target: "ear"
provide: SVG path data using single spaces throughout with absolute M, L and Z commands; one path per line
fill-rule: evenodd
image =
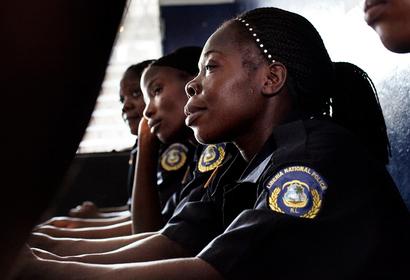
M 265 78 L 264 84 L 262 88 L 262 94 L 268 96 L 274 96 L 279 93 L 284 86 L 287 78 L 287 70 L 285 66 L 281 63 L 279 62 L 273 62 L 273 63 L 269 65 L 266 69 Z

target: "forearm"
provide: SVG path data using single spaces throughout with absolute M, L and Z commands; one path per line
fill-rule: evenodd
M 48 251 L 59 256 L 70 256 L 86 254 L 100 253 L 112 251 L 130 244 L 134 242 L 145 238 L 151 236 L 155 234 L 155 232 L 150 233 L 146 233 L 126 236 L 122 237 L 118 237 L 101 239 L 87 239 L 65 238 L 56 238 L 45 236 L 35 236 L 34 241 L 30 242 L 29 243 L 31 247 L 38 248 Z
M 156 234 L 151 236 L 138 241 L 137 241 L 113 251 L 103 253 L 82 255 L 65 257 L 52 257 L 50 258 L 61 260 L 100 264 L 109 264 L 124 263 L 148 261 L 182 257 L 186 257 L 190 255 L 181 247 L 176 243 L 164 236 L 159 234 Z
M 124 214 L 113 217 L 102 218 L 90 219 L 76 219 L 76 227 L 96 227 L 113 225 L 125 222 L 130 220 L 131 219 L 129 210 L 127 216 L 124 212 Z
M 132 234 L 131 221 L 120 223 L 113 225 L 97 227 L 83 228 L 73 228 L 75 229 L 67 228 L 60 228 L 49 226 L 47 226 L 36 229 L 36 233 L 37 232 L 43 233 L 55 237 L 81 238 L 85 238 L 94 239 L 114 237 L 123 236 Z
M 161 208 L 157 188 L 157 175 L 158 153 L 159 148 L 158 141 L 149 131 L 142 130 L 138 140 L 138 153 L 136 163 L 132 201 L 132 210 L 133 232 L 134 233 L 146 232 L 159 230 L 162 224 Z
M 49 225 L 57 227 L 68 228 L 73 228 L 96 227 L 113 225 L 127 221 L 131 219 L 129 210 L 128 214 L 124 214 L 113 217 L 101 218 L 79 218 L 63 217 L 59 217 L 53 218 L 53 220 L 42 225 Z
M 35 260 L 30 265 L 26 266 L 20 275 L 18 279 L 49 279 L 72 280 L 81 279 L 85 280 L 94 279 L 98 279 L 102 280 L 109 279 L 115 279 L 120 280 L 124 279 L 164 280 L 162 279 L 173 280 L 178 280 L 182 278 L 188 280 L 223 280 L 221 276 L 214 268 L 204 261 L 198 258 L 188 258 L 184 259 L 174 259 L 170 260 L 122 264 L 107 265 L 89 264 L 74 262 L 65 262 L 41 260 Z
M 100 209 L 99 217 L 102 218 L 114 218 L 129 217 L 130 219 L 130 215 L 129 206 L 127 205 L 123 207 L 127 207 L 126 209 L 117 211 L 109 211 L 109 208 L 106 208 Z

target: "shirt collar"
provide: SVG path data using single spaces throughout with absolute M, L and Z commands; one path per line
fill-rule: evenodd
M 256 183 L 270 162 L 274 154 L 280 153 L 278 154 L 286 153 L 290 151 L 299 151 L 304 150 L 304 145 L 306 138 L 306 133 L 303 121 L 299 120 L 275 127 L 269 139 L 265 143 L 261 150 L 250 162 L 238 181 L 238 183 L 246 183 L 244 182 Z

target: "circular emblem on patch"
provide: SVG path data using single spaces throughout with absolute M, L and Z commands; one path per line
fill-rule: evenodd
M 304 166 L 290 166 L 279 171 L 269 180 L 266 186 L 269 191 L 268 202 L 270 208 L 274 211 L 294 216 L 305 218 L 315 218 L 321 207 L 323 194 L 327 188 L 327 184 L 320 174 L 311 168 Z
M 216 144 L 208 145 L 202 153 L 199 159 L 198 164 L 198 170 L 201 172 L 206 172 L 214 169 L 221 164 L 225 156 L 225 144 L 221 143 L 223 144 Z
M 162 153 L 160 162 L 163 169 L 167 171 L 174 171 L 180 169 L 185 163 L 187 159 L 188 148 L 182 144 L 179 143 L 175 143 L 171 145 Z

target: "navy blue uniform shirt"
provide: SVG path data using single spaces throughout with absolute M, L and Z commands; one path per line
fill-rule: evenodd
M 405 273 L 409 261 L 409 214 L 390 176 L 383 165 L 373 158 L 361 144 L 346 130 L 326 120 L 308 120 L 293 122 L 277 127 L 261 152 L 256 157 L 258 164 L 254 165 L 238 182 L 238 188 L 257 188 L 258 198 L 253 200 L 253 207 L 244 207 L 236 219 L 228 226 L 224 227 L 224 231 L 201 251 L 198 256 L 213 266 L 227 279 L 409 279 L 410 273 Z M 192 230 L 188 233 L 196 238 L 204 234 Z M 200 230 L 206 231 L 208 227 L 202 226 Z

